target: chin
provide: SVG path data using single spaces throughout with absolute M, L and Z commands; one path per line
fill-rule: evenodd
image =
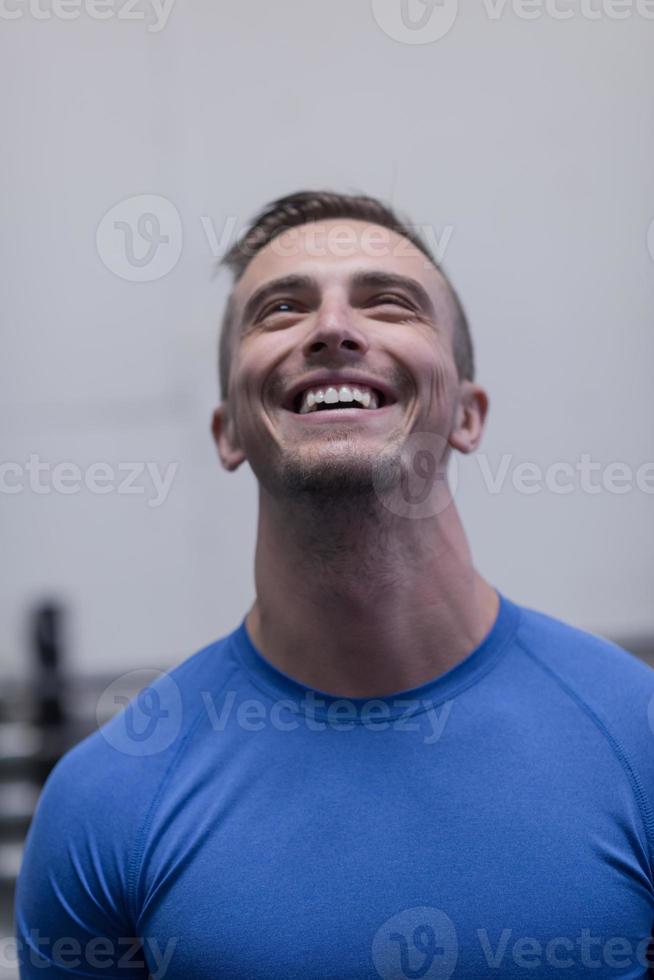
M 397 448 L 389 446 L 387 452 L 380 452 L 372 446 L 368 449 L 354 444 L 344 448 L 341 442 L 331 448 L 327 445 L 319 449 L 313 447 L 309 450 L 290 451 L 279 460 L 272 482 L 277 492 L 289 497 L 319 500 L 323 505 L 331 501 L 345 503 L 348 499 L 374 497 L 382 490 L 395 484 L 399 476 L 397 461 Z M 270 472 L 265 481 L 271 490 Z

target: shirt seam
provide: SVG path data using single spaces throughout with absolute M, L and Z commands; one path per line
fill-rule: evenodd
M 448 692 L 444 692 L 441 698 L 430 698 L 425 706 L 412 713 L 411 718 L 424 713 L 431 708 L 453 700 L 484 679 L 487 674 L 498 665 L 501 658 L 505 653 L 510 643 L 517 633 L 522 620 L 522 609 L 516 605 L 516 614 L 512 625 L 487 664 L 476 673 L 474 677 L 462 682 Z M 291 695 L 287 694 L 282 696 L 258 677 L 245 661 L 240 644 L 236 643 L 236 651 L 239 665 L 254 687 L 273 701 L 288 700 Z M 389 697 L 396 701 L 414 701 L 423 699 L 416 697 L 410 698 L 408 690 Z M 326 694 L 332 701 L 346 701 L 361 700 L 339 696 Z M 381 698 L 373 697 L 362 699 L 363 703 L 380 700 L 384 701 L 390 696 L 386 696 Z M 348 719 L 346 720 L 360 726 L 367 724 L 365 719 Z M 322 719 L 325 712 L 314 713 L 313 717 Z
M 554 669 L 547 664 L 518 636 L 516 641 L 525 654 L 553 679 L 563 691 L 590 719 L 606 740 L 619 763 L 631 787 L 644 828 L 648 853 L 650 880 L 654 880 L 654 813 L 646 792 L 637 773 L 620 741 L 593 708 Z
M 193 720 L 181 741 L 175 754 L 162 775 L 155 793 L 151 801 L 139 831 L 136 836 L 134 849 L 128 872 L 128 906 L 131 918 L 135 928 L 140 915 L 136 904 L 138 884 L 142 876 L 144 851 L 148 833 L 158 805 L 168 782 L 180 761 L 184 752 L 203 717 L 203 710 L 199 707 L 197 717 Z M 237 662 L 229 672 L 220 690 L 221 693 L 239 666 Z

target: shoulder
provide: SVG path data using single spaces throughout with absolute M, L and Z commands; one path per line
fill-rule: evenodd
M 617 644 L 590 632 L 573 626 L 547 614 L 522 606 L 515 641 L 540 672 L 543 693 L 551 683 L 594 724 L 596 732 L 610 747 L 631 784 L 654 848 L 654 670 Z
M 125 692 L 139 685 L 119 677 L 103 692 L 98 703 L 98 715 L 113 716 L 67 752 L 52 769 L 43 788 L 29 829 L 17 888 L 17 911 L 25 923 L 36 920 L 65 923 L 71 908 L 81 920 L 83 908 L 89 933 L 102 928 L 121 928 L 135 911 L 132 900 L 141 831 L 177 758 L 185 751 L 203 714 L 201 693 L 205 685 L 222 685 L 238 666 L 231 654 L 230 634 L 196 652 L 170 671 L 148 671 L 150 678 L 136 696 L 128 699 Z M 45 880 L 42 869 L 50 869 Z
M 230 633 L 202 648 L 171 669 L 165 670 L 135 668 L 116 678 L 101 694 L 96 707 L 99 727 L 67 752 L 58 762 L 48 777 L 41 796 L 41 802 L 56 796 L 63 807 L 69 794 L 91 805 L 102 799 L 117 800 L 121 795 L 130 799 L 133 805 L 140 797 L 147 798 L 191 737 L 204 712 L 203 691 L 222 687 L 240 667 L 231 642 L 234 634 Z
M 174 667 L 167 670 L 137 667 L 119 676 L 101 693 L 96 706 L 98 728 L 68 751 L 59 761 L 49 776 L 46 785 L 69 782 L 71 787 L 95 797 L 102 784 L 109 785 L 112 776 L 119 776 L 122 784 L 133 780 L 136 789 L 144 787 L 166 767 L 191 734 L 203 710 L 202 694 L 205 689 L 220 687 L 239 667 L 231 645 L 231 633 L 191 655 Z
M 654 670 L 616 643 L 586 630 L 574 626 L 546 613 L 522 605 L 516 638 L 521 647 L 537 661 L 577 693 L 608 712 L 620 714 L 626 706 L 625 699 L 635 698 L 645 705 L 654 695 Z

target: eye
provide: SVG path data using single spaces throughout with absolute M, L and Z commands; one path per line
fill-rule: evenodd
M 400 295 L 391 293 L 377 295 L 370 300 L 367 305 L 368 308 L 385 307 L 393 307 L 400 308 L 408 313 L 408 316 L 402 317 L 402 321 L 410 319 L 416 315 L 415 307 L 404 297 Z
M 257 318 L 259 320 L 263 319 L 272 314 L 277 312 L 286 313 L 292 312 L 298 308 L 298 304 L 293 300 L 284 300 L 278 299 L 267 305 L 260 313 Z M 285 307 L 288 309 L 278 309 L 281 307 Z
M 370 305 L 376 306 L 379 305 L 400 305 L 407 309 L 412 309 L 411 304 L 402 296 L 396 294 L 388 293 L 386 294 L 380 294 L 376 296 L 370 301 Z

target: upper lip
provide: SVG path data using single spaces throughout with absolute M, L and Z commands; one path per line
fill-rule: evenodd
M 339 387 L 343 385 L 352 386 L 366 386 L 382 394 L 384 406 L 398 401 L 394 391 L 385 383 L 374 377 L 354 372 L 344 372 L 340 373 L 328 372 L 322 372 L 313 374 L 297 381 L 287 392 L 283 402 L 283 408 L 293 411 L 295 400 L 300 393 L 310 388 L 330 386 Z

